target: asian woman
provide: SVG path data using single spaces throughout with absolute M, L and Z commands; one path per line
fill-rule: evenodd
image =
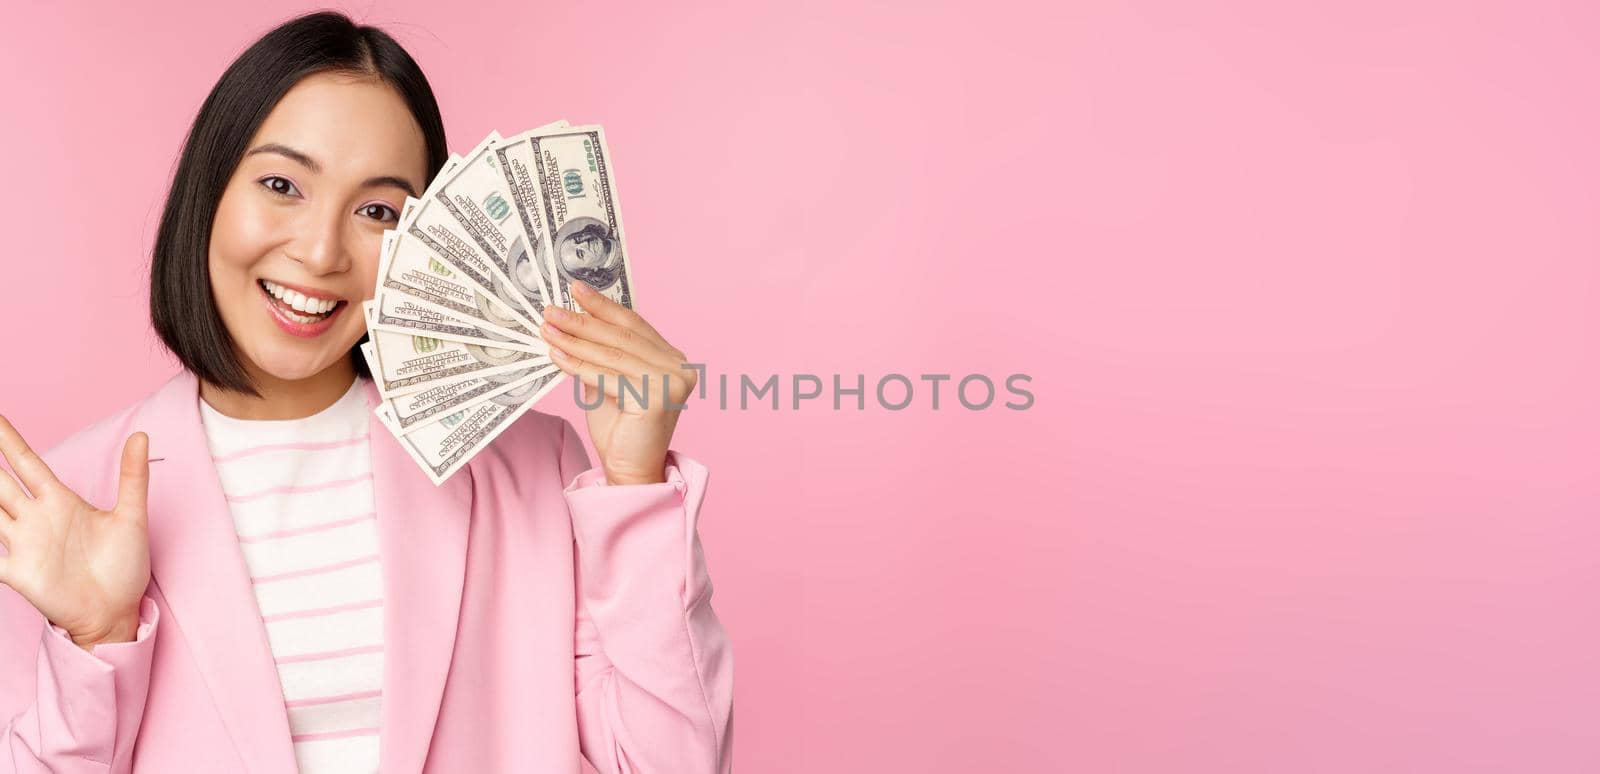
M 155 331 L 183 368 L 155 392 L 39 454 L 0 416 L 0 451 L 15 474 L 0 477 L 0 772 L 579 772 L 581 757 L 602 772 L 727 772 L 731 769 L 732 651 L 710 602 L 712 589 L 696 528 L 708 475 L 703 465 L 668 448 L 683 404 L 697 384 L 683 353 L 636 312 L 576 283 L 583 313 L 548 314 L 542 331 L 556 365 L 582 385 L 596 468 L 569 421 L 534 411 L 521 418 L 457 474 L 436 488 L 371 416 L 379 397 L 357 348 L 366 331 L 359 305 L 372 297 L 382 234 L 447 160 L 443 123 L 430 85 L 409 54 L 383 31 L 327 11 L 291 20 L 259 39 L 224 72 L 199 111 L 185 143 L 158 230 L 151 266 L 151 316 Z M 617 403 L 619 379 L 665 378 L 670 401 Z

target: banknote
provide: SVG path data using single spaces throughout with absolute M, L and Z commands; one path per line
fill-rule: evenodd
M 608 146 L 601 126 L 557 122 L 505 137 L 492 132 L 464 155 L 451 155 L 420 197 L 406 199 L 395 228 L 384 233 L 373 297 L 361 305 L 369 336 L 358 348 L 383 399 L 373 413 L 436 486 L 455 473 L 567 378 L 553 363 L 540 331 L 546 309 L 553 304 L 580 311 L 570 287 L 580 279 L 619 303 L 633 308 L 635 295 Z
M 370 363 L 373 380 L 384 398 L 418 391 L 440 381 L 449 381 L 468 376 L 481 376 L 543 365 L 549 362 L 548 356 L 529 351 L 500 348 L 379 329 L 368 329 L 372 354 Z
M 551 274 L 553 270 L 549 255 L 551 243 L 545 237 L 541 220 L 538 214 L 541 200 L 533 163 L 532 138 L 536 132 L 565 128 L 565 122 L 559 127 L 543 127 L 506 138 L 494 144 L 493 149 L 497 164 L 512 198 L 513 210 L 525 239 L 523 251 L 513 263 L 514 277 L 526 277 L 517 280 L 526 286 L 538 282 L 544 304 L 553 303 L 555 296 Z
M 385 232 L 380 255 L 377 295 L 403 295 L 443 313 L 448 313 L 511 339 L 532 342 L 541 339 L 514 311 L 495 298 L 490 291 L 449 267 L 420 240 L 409 234 L 390 230 Z
M 457 411 L 522 386 L 534 379 L 560 373 L 553 364 L 537 368 L 521 369 L 509 372 L 440 383 L 416 392 L 398 396 L 379 404 L 378 415 L 396 435 L 406 434 L 434 419 Z
M 444 416 L 432 420 L 398 437 L 401 445 L 437 486 L 463 466 L 541 398 L 565 380 L 563 373 L 555 371 L 531 379 L 510 390 Z
M 454 316 L 420 300 L 399 293 L 386 293 L 362 304 L 369 329 L 380 329 L 504 348 L 548 354 L 548 346 L 541 340 L 532 342 L 512 338 L 476 321 Z
M 542 317 L 536 317 L 527 310 L 511 283 L 436 195 L 440 182 L 462 167 L 467 159 L 453 155 L 421 199 L 405 198 L 396 230 L 419 240 L 440 260 L 472 283 L 481 288 L 507 308 L 511 309 L 527 329 L 534 330 L 543 322 Z M 497 134 L 484 142 L 499 138 Z
M 600 125 L 584 125 L 531 133 L 529 141 L 538 186 L 542 239 L 548 242 L 549 270 L 553 291 L 552 302 L 566 308 L 577 309 L 570 290 L 572 281 L 581 280 L 623 306 L 634 307 L 631 272 L 626 252 L 621 213 L 604 133 Z
M 518 214 L 498 150 L 504 139 L 492 134 L 430 185 L 430 193 L 458 222 L 504 278 L 529 317 L 542 322 L 548 294 L 538 263 L 544 257 L 536 254 L 538 245 L 525 230 L 523 218 Z M 532 131 L 554 131 L 568 126 L 564 120 Z

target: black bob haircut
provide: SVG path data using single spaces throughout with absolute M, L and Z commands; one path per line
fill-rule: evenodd
M 228 67 L 206 98 L 188 133 L 161 218 L 154 245 L 151 268 L 150 308 L 153 327 L 167 348 L 198 378 L 223 389 L 260 396 L 241 362 L 214 302 L 209 272 L 209 246 L 213 223 L 222 194 L 256 131 L 283 96 L 304 77 L 321 72 L 340 72 L 375 77 L 398 91 L 420 127 L 425 141 L 429 180 L 443 167 L 448 155 L 444 127 L 434 93 L 417 63 L 393 38 L 378 28 L 356 24 L 342 13 L 323 11 L 295 18 L 266 33 Z M 358 345 L 348 353 L 358 375 L 371 376 Z

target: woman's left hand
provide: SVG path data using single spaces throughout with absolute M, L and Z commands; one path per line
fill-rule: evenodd
M 584 405 L 594 405 L 596 389 L 604 391 L 603 401 L 586 411 L 587 425 L 609 485 L 661 483 L 665 481 L 665 457 L 681 410 L 671 407 L 684 405 L 697 384 L 698 372 L 682 367 L 688 359 L 638 314 L 577 281 L 572 286 L 576 300 L 587 314 L 576 313 L 553 306 L 546 307 L 541 332 L 556 366 L 583 384 Z M 623 379 L 628 382 L 629 392 L 621 391 Z

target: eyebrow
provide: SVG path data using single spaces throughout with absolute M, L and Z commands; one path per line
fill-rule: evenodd
M 317 175 L 322 172 L 322 165 L 302 151 L 277 143 L 266 143 L 249 150 L 245 155 L 246 157 L 261 153 L 270 153 L 282 156 L 298 163 Z M 362 187 L 376 187 L 381 186 L 398 188 L 406 192 L 413 198 L 420 198 L 413 184 L 404 178 L 391 175 L 374 176 L 362 182 Z

